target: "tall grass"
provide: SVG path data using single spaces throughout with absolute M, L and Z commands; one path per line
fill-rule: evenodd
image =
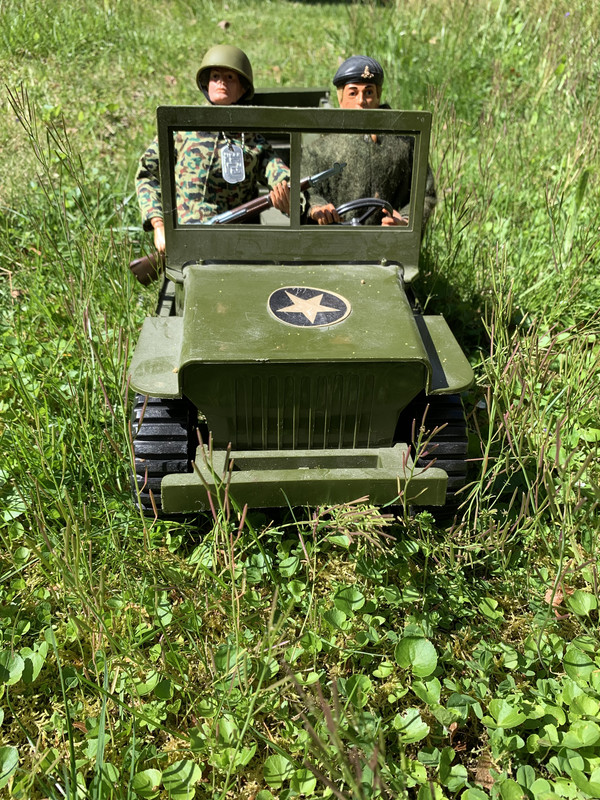
M 599 701 L 597 568 L 599 323 L 598 36 L 600 13 L 595 4 L 428 3 L 170 2 L 149 7 L 134 0 L 39 3 L 1 3 L 0 58 L 6 89 L 0 126 L 0 294 L 4 312 L 0 324 L 0 513 L 0 791 L 17 798 L 274 797 L 402 798 L 550 796 L 593 797 L 598 779 L 594 719 Z M 275 520 L 231 505 L 223 491 L 212 512 L 195 525 L 142 519 L 130 498 L 127 366 L 142 319 L 154 308 L 156 289 L 141 289 L 128 275 L 127 262 L 145 248 L 132 191 L 134 162 L 154 131 L 154 105 L 198 102 L 194 79 L 199 56 L 214 41 L 236 42 L 252 55 L 258 85 L 327 85 L 339 59 L 358 51 L 374 54 L 386 67 L 386 97 L 394 106 L 431 108 L 435 117 L 431 155 L 440 201 L 424 244 L 419 294 L 430 310 L 445 314 L 474 365 L 478 382 L 467 397 L 472 467 L 461 513 L 451 525 L 424 514 L 394 519 L 363 501 L 342 507 L 296 510 Z

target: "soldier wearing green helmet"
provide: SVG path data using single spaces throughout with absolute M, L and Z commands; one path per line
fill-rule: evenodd
M 344 171 L 308 191 L 308 218 L 321 225 L 341 221 L 336 208 L 344 202 L 365 197 L 376 197 L 389 202 L 394 209 L 393 214 L 384 209 L 380 218 L 372 217 L 367 224 L 379 224 L 385 226 L 407 226 L 411 186 L 414 139 L 406 136 L 364 134 L 335 134 L 319 138 L 304 149 L 302 170 L 307 174 L 324 170 L 334 160 L 346 162 L 349 166 Z M 384 71 L 380 63 L 369 56 L 354 55 L 344 61 L 334 75 L 333 83 L 336 88 L 340 107 L 346 109 L 367 109 L 390 108 L 381 102 Z M 425 192 L 423 228 L 437 202 L 433 174 L 429 167 Z
M 263 136 L 255 134 L 227 134 L 211 131 L 179 131 L 174 140 L 176 159 L 175 177 L 178 219 L 179 224 L 207 222 L 214 216 L 256 198 L 259 184 L 268 185 L 273 206 L 284 213 L 289 213 L 289 169 L 276 155 Z M 254 91 L 252 67 L 246 54 L 239 48 L 229 45 L 218 45 L 209 49 L 203 58 L 196 77 L 197 84 L 209 103 L 216 105 L 243 104 L 252 98 Z M 160 254 L 165 252 L 164 224 L 160 187 L 158 143 L 156 138 L 140 159 L 136 176 L 136 189 L 144 230 L 154 230 L 154 246 Z
M 208 50 L 204 56 L 196 77 L 197 85 L 209 102 L 214 102 L 209 95 L 209 82 L 212 70 L 231 70 L 238 75 L 243 92 L 237 103 L 247 102 L 254 96 L 253 73 L 250 62 L 246 54 L 240 49 L 231 45 L 216 45 Z

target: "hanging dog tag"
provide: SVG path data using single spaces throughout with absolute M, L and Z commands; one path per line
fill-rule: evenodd
M 242 148 L 238 145 L 228 142 L 221 150 L 221 162 L 223 178 L 230 184 L 234 184 L 242 182 L 245 178 L 244 156 Z

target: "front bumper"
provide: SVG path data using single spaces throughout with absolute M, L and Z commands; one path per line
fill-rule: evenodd
M 190 513 L 210 510 L 209 493 L 215 498 L 226 494 L 239 507 L 263 508 L 328 505 L 349 502 L 366 495 L 373 504 L 407 503 L 413 505 L 439 506 L 445 504 L 447 475 L 444 470 L 433 467 L 415 468 L 407 445 L 399 444 L 388 448 L 305 450 L 233 451 L 221 450 L 210 453 L 206 446 L 198 447 L 193 473 L 169 475 L 163 479 L 161 489 L 163 510 L 167 513 Z

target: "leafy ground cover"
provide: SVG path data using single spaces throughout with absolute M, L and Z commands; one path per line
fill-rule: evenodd
M 1 4 L 0 51 L 4 88 L 0 126 L 1 461 L 0 466 L 0 795 L 18 798 L 289 798 L 296 797 L 541 800 L 600 797 L 600 643 L 598 635 L 599 348 L 599 10 L 592 2 L 509 4 L 382 3 L 250 2 L 159 2 L 150 9 L 136 0 L 88 4 L 53 0 L 8 2 Z M 445 314 L 475 366 L 477 382 L 468 397 L 472 481 L 454 521 L 374 509 L 363 499 L 342 507 L 301 510 L 274 520 L 220 503 L 199 527 L 141 519 L 129 497 L 128 360 L 142 320 L 156 302 L 156 289 L 142 289 L 129 276 L 126 263 L 144 249 L 131 181 L 137 157 L 152 135 L 155 104 L 197 102 L 193 78 L 200 54 L 214 41 L 232 41 L 249 50 L 260 85 L 326 85 L 339 57 L 368 51 L 383 61 L 388 77 L 388 98 L 394 106 L 429 108 L 435 115 L 431 158 L 441 199 L 425 243 L 419 294 L 428 307 Z

